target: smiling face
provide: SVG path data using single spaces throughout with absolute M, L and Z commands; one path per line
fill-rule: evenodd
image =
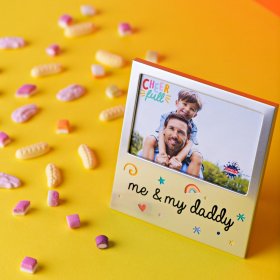
M 167 150 L 167 154 L 171 156 L 177 155 L 178 152 L 184 147 L 187 140 L 187 136 L 188 126 L 184 121 L 174 118 L 173 118 L 169 120 L 164 129 L 164 139 L 166 146 Z
M 182 100 L 177 100 L 176 103 L 177 108 L 176 113 L 177 113 L 184 116 L 187 120 L 189 120 L 193 118 L 197 115 L 198 107 L 196 103 L 192 103 Z

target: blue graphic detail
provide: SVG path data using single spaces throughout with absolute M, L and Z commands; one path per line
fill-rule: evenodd
M 160 185 L 165 183 L 165 179 L 161 177 L 158 179 L 158 180 L 160 184 Z
M 228 162 L 228 163 L 224 165 L 224 172 L 227 176 L 227 177 L 231 179 L 235 178 L 235 177 L 240 175 L 240 168 L 237 162 Z
M 239 213 L 237 216 L 237 220 L 240 221 L 242 221 L 242 223 L 245 219 L 245 214 L 243 214 Z
M 200 227 L 196 227 L 196 225 L 193 229 L 193 233 L 196 234 L 196 233 L 199 234 L 201 233 L 201 228 Z

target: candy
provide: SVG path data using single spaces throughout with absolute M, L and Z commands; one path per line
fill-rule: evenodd
M 58 55 L 61 51 L 60 46 L 56 44 L 53 44 L 49 46 L 46 48 L 46 53 L 50 56 L 54 56 Z
M 102 121 L 110 121 L 115 119 L 118 118 L 122 117 L 124 115 L 125 107 L 123 105 L 119 105 L 105 110 L 100 113 L 99 118 Z
M 48 196 L 47 201 L 48 206 L 53 207 L 55 207 L 59 205 L 59 194 L 58 192 L 53 190 L 49 190 L 48 192 Z
M 63 68 L 61 64 L 55 63 L 49 63 L 51 64 L 46 64 L 35 66 L 31 69 L 31 76 L 35 78 L 40 77 L 42 77 L 52 75 L 59 73 L 63 71 Z
M 0 38 L 0 49 L 15 49 L 20 48 L 24 46 L 25 46 L 25 42 L 23 38 L 19 37 L 4 37 Z
M 124 66 L 125 63 L 124 58 L 116 54 L 114 54 L 105 50 L 98 50 L 96 53 L 95 57 L 97 61 L 107 66 L 115 68 L 119 68 L 123 66 Z
M 130 24 L 125 22 L 121 23 L 118 26 L 118 31 L 120 36 L 126 36 L 132 34 L 132 28 Z
M 65 102 L 74 100 L 79 98 L 84 95 L 86 91 L 84 87 L 80 85 L 76 84 L 73 84 L 59 91 L 56 96 L 58 100 L 63 101 Z
M 72 37 L 77 37 L 87 35 L 91 33 L 95 30 L 95 26 L 93 23 L 89 22 L 86 22 L 82 23 L 76 24 L 69 26 L 67 26 L 64 31 L 64 35 L 67 37 L 71 38 Z
M 120 96 L 123 95 L 123 91 L 120 89 L 115 85 L 111 85 L 107 87 L 105 91 L 105 92 L 107 96 L 107 97 L 111 98 L 115 98 Z
M 0 188 L 8 188 L 6 189 L 16 188 L 20 186 L 21 186 L 21 181 L 17 177 L 1 172 L 0 173 Z
M 85 16 L 92 16 L 96 14 L 96 11 L 94 7 L 90 5 L 82 5 L 80 8 L 81 14 Z
M 20 268 L 20 270 L 28 273 L 33 273 L 31 274 L 35 273 L 36 270 L 38 266 L 37 260 L 35 258 L 29 257 L 25 257 L 22 262 Z
M 0 148 L 1 148 L 9 144 L 11 141 L 10 137 L 4 132 L 2 131 L 0 131 Z
M 73 18 L 69 15 L 65 14 L 61 16 L 58 21 L 58 25 L 62 28 L 64 28 L 72 24 L 73 22 Z
M 45 173 L 46 171 L 47 181 L 48 187 L 56 187 L 60 185 L 62 181 L 61 171 L 60 170 L 55 164 L 51 163 L 49 163 L 46 167 Z
M 29 97 L 33 95 L 33 93 L 34 95 L 37 89 L 37 86 L 33 84 L 25 84 L 19 88 L 16 92 L 16 97 Z
M 38 108 L 35 104 L 30 104 L 20 107 L 13 112 L 11 116 L 12 120 L 17 123 L 22 123 L 27 121 L 33 117 L 33 116 L 37 114 L 39 109 Z
M 66 216 L 67 223 L 69 227 L 73 229 L 74 228 L 79 228 L 81 224 L 80 221 L 79 215 L 77 214 L 74 214 Z
M 29 209 L 30 205 L 30 201 L 28 200 L 21 200 L 21 202 L 20 200 L 14 208 L 13 211 L 13 215 L 25 215 Z
M 85 144 L 81 144 L 78 148 L 78 153 L 82 160 L 82 162 L 85 168 L 88 169 L 93 169 L 97 166 L 98 162 L 97 157 L 93 150 L 90 148 Z
M 102 65 L 94 64 L 91 66 L 91 70 L 93 77 L 97 78 L 104 77 L 105 75 L 105 71 L 103 66 Z
M 154 63 L 158 63 L 159 57 L 158 52 L 150 50 L 148 52 L 147 50 L 146 56 L 146 60 L 147 60 Z
M 96 244 L 96 246 L 100 249 L 104 249 L 108 248 L 109 244 L 109 241 L 107 236 L 103 235 L 100 235 L 95 238 Z
M 57 127 L 56 132 L 59 134 L 66 134 L 70 133 L 71 129 L 70 122 L 67 120 L 59 120 L 57 124 Z
M 17 150 L 16 153 L 16 158 L 21 159 L 28 159 L 38 157 L 47 153 L 50 151 L 50 148 L 48 144 L 43 142 L 39 143 L 33 144 L 32 145 L 26 146 Z

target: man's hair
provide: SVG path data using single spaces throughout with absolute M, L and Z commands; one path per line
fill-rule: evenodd
M 166 128 L 168 123 L 170 119 L 176 119 L 181 121 L 187 124 L 187 136 L 189 136 L 191 134 L 192 128 L 190 124 L 189 120 L 188 120 L 183 116 L 180 114 L 174 113 L 170 113 L 165 120 L 164 124 L 164 128 Z
M 183 89 L 185 90 L 180 90 L 178 94 L 178 101 L 182 100 L 183 101 L 190 103 L 195 103 L 197 106 L 197 111 L 201 110 L 202 108 L 202 103 L 200 98 L 197 92 L 189 89 Z

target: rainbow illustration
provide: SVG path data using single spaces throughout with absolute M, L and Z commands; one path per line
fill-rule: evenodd
M 188 184 L 185 188 L 184 193 L 200 193 L 200 190 L 196 185 L 192 184 Z

